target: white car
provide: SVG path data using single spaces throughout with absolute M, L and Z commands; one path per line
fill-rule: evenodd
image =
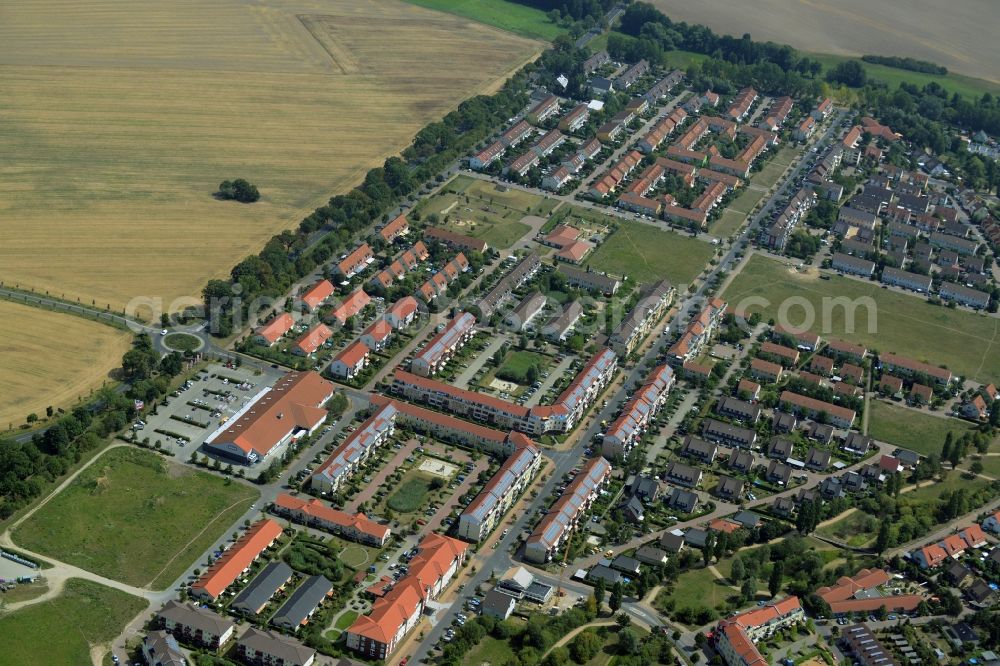
M 160 335 L 162 336 L 160 337 L 165 336 L 168 334 L 168 330 L 166 329 L 162 329 Z

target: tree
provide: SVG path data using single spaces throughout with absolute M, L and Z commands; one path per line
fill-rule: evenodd
M 889 517 L 884 517 L 881 521 L 876 541 L 875 547 L 877 554 L 882 554 L 888 548 L 891 535 L 891 525 Z
M 741 558 L 735 557 L 732 564 L 730 578 L 731 582 L 738 584 L 743 579 L 746 574 L 745 567 Z
M 867 81 L 867 73 L 861 63 L 855 60 L 848 60 L 840 63 L 827 74 L 827 78 L 830 82 L 841 83 L 850 87 L 863 87 Z
M 616 623 L 619 627 L 623 629 L 628 627 L 632 623 L 627 613 L 621 612 L 616 617 Z
M 604 579 L 598 579 L 594 587 L 593 594 L 599 610 L 604 600 L 606 589 L 606 585 Z
M 950 460 L 952 451 L 953 443 L 953 434 L 950 430 L 946 435 L 944 442 L 942 446 L 941 455 L 941 460 Z
M 982 472 L 984 468 L 982 462 L 976 460 L 971 464 L 970 469 L 973 474 L 978 475 Z
M 640 652 L 641 644 L 635 632 L 629 628 L 620 630 L 618 638 L 618 648 L 620 653 L 626 655 L 635 655 Z
M 621 608 L 622 600 L 622 593 L 623 587 L 621 581 L 614 583 L 609 601 L 609 606 L 613 612 L 617 612 Z
M 781 589 L 783 580 L 783 576 L 784 562 L 780 560 L 773 563 L 768 588 L 772 597 L 776 596 Z
M 595 631 L 585 631 L 578 634 L 569 644 L 569 649 L 570 655 L 576 663 L 582 664 L 587 662 L 597 655 L 603 644 L 603 642 Z
M 223 199 L 228 200 L 234 200 L 244 203 L 251 203 L 260 200 L 260 194 L 257 187 L 253 185 L 243 178 L 238 178 L 234 180 L 225 180 L 219 185 L 218 196 Z
M 741 587 L 741 595 L 744 601 L 748 601 L 754 598 L 756 594 L 756 581 L 752 578 L 748 578 L 743 583 Z

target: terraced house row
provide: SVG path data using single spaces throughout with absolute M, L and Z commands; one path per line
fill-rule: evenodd
M 568 432 L 577 424 L 584 413 L 614 376 L 617 366 L 616 356 L 610 349 L 604 349 L 594 355 L 552 405 L 523 406 L 486 394 L 458 388 L 449 384 L 403 371 L 396 371 L 391 389 L 394 394 L 415 402 L 427 404 L 439 410 L 505 429 L 516 430 L 534 436 L 539 436 L 547 432 Z
M 513 454 L 507 458 L 483 489 L 463 511 L 459 517 L 457 533 L 459 537 L 474 542 L 479 542 L 494 530 L 504 515 L 529 484 L 540 469 L 542 458 L 537 447 L 528 442 L 517 446 Z
M 602 442 L 602 456 L 611 459 L 619 459 L 627 456 L 641 438 L 650 423 L 665 402 L 674 383 L 674 375 L 672 369 L 666 364 L 653 369 L 639 389 L 625 404 L 619 416 L 605 432 Z

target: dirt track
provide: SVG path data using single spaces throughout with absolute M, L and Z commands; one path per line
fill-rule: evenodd
M 812 51 L 845 55 L 872 54 L 906 56 L 932 61 L 956 72 L 996 82 L 1000 80 L 1000 43 L 994 34 L 1000 19 L 1000 6 L 993 0 L 954 0 L 945 4 L 934 0 L 799 0 L 791 3 L 786 0 L 701 0 L 695 3 L 684 0 L 651 0 L 674 20 L 702 23 L 720 32 L 737 35 L 749 32 L 756 39 L 777 41 Z

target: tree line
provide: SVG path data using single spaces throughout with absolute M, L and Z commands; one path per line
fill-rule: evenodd
M 906 57 L 871 55 L 864 55 L 860 58 L 865 62 L 911 71 L 939 75 L 948 75 L 948 68 L 927 61 Z

